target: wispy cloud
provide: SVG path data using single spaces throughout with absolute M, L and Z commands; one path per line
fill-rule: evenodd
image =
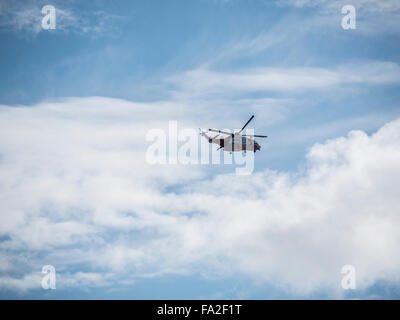
M 241 70 L 234 72 L 220 72 L 202 68 L 189 71 L 171 76 L 166 81 L 175 86 L 178 95 L 186 94 L 196 96 L 205 96 L 210 97 L 214 95 L 223 94 L 227 92 L 238 94 L 248 92 L 254 92 L 258 91 L 265 92 L 277 91 L 290 93 L 293 92 L 304 92 L 308 90 L 329 88 L 336 87 L 343 85 L 355 85 L 359 84 L 368 85 L 375 85 L 396 84 L 400 84 L 400 66 L 395 63 L 387 62 L 372 61 L 365 63 L 361 63 L 350 65 L 343 65 L 336 68 L 264 68 L 260 67 L 248 70 Z
M 121 19 L 121 17 L 102 11 L 89 11 L 91 12 L 73 10 L 66 7 L 62 1 L 56 1 L 53 5 L 56 10 L 56 29 L 50 32 L 60 32 L 66 33 L 71 32 L 81 34 L 87 34 L 98 35 L 102 33 L 107 33 L 114 30 L 116 21 Z M 32 35 L 36 35 L 44 31 L 50 31 L 42 29 L 42 20 L 44 16 L 41 11 L 44 3 L 37 1 L 24 1 L 20 2 L 10 1 L 6 1 L 2 3 L 0 14 L 0 30 L 7 32 L 12 32 Z
M 395 12 L 400 10 L 400 3 L 395 0 L 383 0 L 385 1 L 377 0 L 352 0 L 351 4 L 366 11 L 373 13 L 390 12 Z M 340 8 L 347 4 L 350 4 L 350 2 L 345 0 L 332 1 L 328 0 L 277 0 L 276 3 L 283 6 L 308 7 L 320 7 L 330 9 L 335 9 Z
M 356 15 L 359 22 L 357 27 L 359 32 L 366 35 L 387 34 L 398 34 L 400 31 L 400 3 L 396 0 L 386 0 L 382 1 L 378 0 L 357 0 L 351 1 L 341 0 L 337 1 L 321 0 L 279 0 L 275 2 L 279 6 L 293 6 L 297 8 L 313 8 L 317 10 L 312 23 L 315 26 L 325 27 L 335 25 L 340 21 L 341 16 L 341 8 L 346 5 L 353 5 L 356 9 Z
M 0 289 L 5 290 L 16 291 L 22 294 L 30 290 L 36 290 L 41 287 L 41 283 L 42 275 L 38 271 L 33 273 L 28 273 L 19 278 L 18 277 L 4 276 L 0 276 Z

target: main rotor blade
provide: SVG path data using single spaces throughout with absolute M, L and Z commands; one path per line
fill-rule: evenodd
M 239 132 L 240 134 L 250 122 L 250 120 L 251 122 L 254 117 L 254 116 L 253 114 L 250 118 L 242 128 Z
M 243 136 L 256 137 L 262 138 L 266 138 L 269 136 L 259 135 L 249 135 L 243 134 L 245 135 L 241 135 Z
M 209 131 L 225 134 L 230 135 L 234 134 L 231 132 L 223 131 L 215 129 L 208 129 L 208 131 Z

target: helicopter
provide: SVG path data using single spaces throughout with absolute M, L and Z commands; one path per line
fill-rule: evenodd
M 254 139 L 254 137 L 263 138 L 268 138 L 264 135 L 254 135 L 240 134 L 253 119 L 255 115 L 252 115 L 242 128 L 242 129 L 236 132 L 231 132 L 214 129 L 209 129 L 205 131 L 199 128 L 201 137 L 202 136 L 208 139 L 209 143 L 214 143 L 220 146 L 217 150 L 224 149 L 224 151 L 228 151 L 231 153 L 235 151 L 252 151 L 256 152 L 256 151 L 261 149 L 261 147 Z M 208 132 L 214 132 L 219 133 L 215 136 L 211 137 L 205 133 Z M 221 134 L 229 135 L 224 138 L 216 138 Z

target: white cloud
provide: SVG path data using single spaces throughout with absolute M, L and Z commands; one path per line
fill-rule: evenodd
M 103 274 L 92 272 L 78 272 L 74 273 L 65 273 L 57 276 L 56 280 L 57 282 L 56 286 L 63 288 L 80 288 L 84 290 L 87 288 L 100 287 L 110 286 L 115 284 L 113 280 L 115 279 L 114 275 L 110 273 L 101 273 Z
M 56 288 L 68 289 L 72 288 L 85 290 L 88 288 L 103 287 L 115 284 L 115 275 L 108 273 L 101 274 L 92 272 L 81 272 L 56 274 Z M 7 290 L 17 292 L 22 295 L 30 290 L 42 290 L 42 279 L 44 278 L 45 274 L 38 272 L 26 273 L 23 277 L 16 277 L 6 276 L 0 277 L 0 290 Z
M 352 5 L 356 8 L 357 26 L 357 31 L 364 35 L 394 34 L 398 34 L 400 30 L 399 17 L 400 19 L 400 2 L 396 0 L 354 0 L 350 1 L 344 0 L 335 1 L 323 0 L 279 0 L 275 2 L 279 6 L 293 6 L 297 8 L 313 8 L 317 10 L 316 14 L 309 25 L 315 27 L 317 26 L 326 28 L 329 26 L 339 26 L 338 23 L 343 15 L 341 13 L 341 8 L 346 5 Z
M 271 91 L 288 92 L 303 92 L 307 90 L 330 88 L 341 86 L 362 84 L 367 85 L 379 85 L 400 83 L 400 68 L 398 64 L 391 62 L 372 61 L 363 63 L 343 65 L 332 69 L 308 67 L 300 68 L 258 68 L 247 70 L 241 70 L 234 72 L 220 72 L 202 68 L 192 70 L 169 77 L 166 81 L 175 86 L 177 91 L 177 96 L 205 96 L 210 97 L 220 94 L 224 95 L 228 92 L 237 95 L 241 93 L 260 91 L 267 92 Z
M 376 13 L 379 12 L 394 12 L 400 10 L 400 3 L 396 0 L 354 0 L 350 3 L 357 7 L 362 8 L 368 11 Z M 336 1 L 324 0 L 279 0 L 275 2 L 279 5 L 288 5 L 298 7 L 322 7 L 335 9 L 340 8 L 347 4 L 350 4 L 349 1 L 343 0 Z
M 17 291 L 21 293 L 24 293 L 28 291 L 41 288 L 41 280 L 43 276 L 38 272 L 36 273 L 30 273 L 25 275 L 21 278 L 5 276 L 0 278 L 0 288 L 3 290 L 8 290 Z
M 32 35 L 36 35 L 43 31 L 48 32 L 72 32 L 82 34 L 100 34 L 111 30 L 115 33 L 114 26 L 114 21 L 120 19 L 118 16 L 101 11 L 94 11 L 89 13 L 81 11 L 75 11 L 68 9 L 62 1 L 57 1 L 52 3 L 56 10 L 56 30 L 42 30 L 42 20 L 45 15 L 40 11 L 44 5 L 41 1 L 33 1 L 6 1 L 2 4 L 0 12 L 0 30 L 10 31 L 19 33 L 24 32 Z
M 56 285 L 58 289 L 65 287 L 108 286 L 121 280 L 128 284 L 137 277 L 153 277 L 171 273 L 180 274 L 200 273 L 208 277 L 243 273 L 262 283 L 266 282 L 301 295 L 324 287 L 334 294 L 340 294 L 341 267 L 346 263 L 356 266 L 359 289 L 363 288 L 380 279 L 398 280 L 400 270 L 399 239 L 400 218 L 398 192 L 400 185 L 400 119 L 387 124 L 370 137 L 360 131 L 350 132 L 348 136 L 314 145 L 308 154 L 308 169 L 293 174 L 260 170 L 249 177 L 221 174 L 210 179 L 206 168 L 199 166 L 151 166 L 145 163 L 146 142 L 144 138 L 148 128 L 167 127 L 167 121 L 177 114 L 186 126 L 193 126 L 207 118 L 207 109 L 194 120 L 180 103 L 137 103 L 97 97 L 81 99 L 70 99 L 27 107 L 0 107 L 0 216 L 1 288 L 21 290 L 34 289 L 39 282 L 30 274 L 45 264 L 55 265 L 59 276 L 67 280 Z M 24 272 L 25 277 L 14 278 L 11 273 Z M 179 192 L 170 191 L 177 186 L 183 186 Z
M 239 59 L 239 63 L 244 58 L 260 55 L 260 57 L 269 57 L 268 52 L 274 53 L 277 48 L 289 53 L 282 57 L 281 64 L 292 60 L 301 61 L 306 65 L 315 58 L 307 47 L 317 45 L 325 39 L 330 39 L 335 45 L 340 47 L 341 43 L 346 43 L 350 37 L 370 37 L 386 35 L 398 35 L 400 31 L 400 2 L 396 0 L 356 0 L 350 2 L 346 0 L 277 0 L 272 5 L 285 8 L 294 7 L 294 10 L 287 10 L 271 25 L 266 29 L 259 30 L 257 34 L 243 33 L 224 43 L 219 50 L 213 54 L 204 65 L 204 69 L 214 65 L 218 66 L 232 60 Z M 356 30 L 342 30 L 341 21 L 344 16 L 341 11 L 343 5 L 353 5 L 356 9 Z M 266 9 L 267 11 L 272 3 L 267 2 Z

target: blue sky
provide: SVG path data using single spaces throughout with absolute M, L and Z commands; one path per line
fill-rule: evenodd
M 399 298 L 399 290 L 398 229 L 400 222 L 397 196 L 390 190 L 396 190 L 399 175 L 400 59 L 400 5 L 395 1 L 310 1 L 306 0 L 248 1 L 231 0 L 165 1 L 2 1 L 0 8 L 0 172 L 2 193 L 0 240 L 0 298 L 7 298 L 317 298 Z M 177 120 L 181 128 L 239 128 L 253 113 L 255 133 L 268 135 L 255 159 L 255 171 L 249 178 L 232 175 L 232 166 L 148 166 L 144 161 L 146 132 L 153 128 L 166 128 L 169 120 Z M 340 268 L 346 264 L 354 264 L 359 271 L 358 290 L 346 292 L 340 288 Z M 47 264 L 55 265 L 57 272 L 57 290 L 45 291 L 40 286 L 41 268 Z M 357 27 L 354 31 L 341 28 L 343 4 L 352 4 L 356 7 Z M 41 8 L 51 3 L 57 11 L 57 30 L 43 30 Z

